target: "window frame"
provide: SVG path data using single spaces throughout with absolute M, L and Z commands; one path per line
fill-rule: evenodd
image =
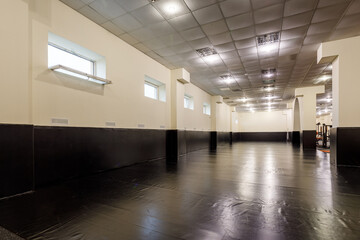
M 192 96 L 187 94 L 184 94 L 184 107 L 185 109 L 194 110 L 194 100 Z M 189 101 L 189 104 L 186 104 L 186 101 Z

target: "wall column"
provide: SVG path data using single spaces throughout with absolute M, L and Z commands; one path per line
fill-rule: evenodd
M 359 62 L 357 58 L 360 56 L 360 36 L 336 41 L 328 42 L 321 44 L 318 50 L 317 57 L 318 63 L 332 62 L 332 69 L 333 113 L 332 117 L 333 121 L 333 127 L 331 130 L 330 154 L 331 158 L 331 163 L 338 165 L 355 166 L 360 166 L 360 155 L 358 150 L 360 147 L 360 110 L 359 105 L 360 99 L 359 88 L 360 90 L 359 67 Z
M 167 131 L 166 138 L 166 156 L 168 162 L 177 162 L 181 145 L 184 139 L 183 132 L 178 131 L 184 129 L 184 93 L 185 91 L 184 84 L 190 83 L 190 75 L 185 69 L 181 68 L 182 69 L 176 69 L 171 71 L 171 129 Z
M 322 86 L 308 87 L 302 88 L 298 88 L 295 90 L 295 94 L 299 101 L 300 113 L 301 130 L 302 134 L 302 140 L 303 148 L 307 148 L 316 149 L 316 94 L 320 94 L 325 92 L 325 88 L 322 84 Z M 294 120 L 296 119 L 294 115 Z

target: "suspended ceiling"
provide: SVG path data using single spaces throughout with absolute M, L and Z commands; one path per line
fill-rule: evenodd
M 237 106 L 239 111 L 260 110 L 268 109 L 269 99 L 265 96 L 271 96 L 271 109 L 286 109 L 286 102 L 294 97 L 294 88 L 326 84 L 326 93 L 318 96 L 318 106 L 320 110 L 331 109 L 331 102 L 326 98 L 331 98 L 331 79 L 321 80 L 324 75 L 331 75 L 331 64 L 316 64 L 316 54 L 320 43 L 360 35 L 360 0 L 167 0 L 158 0 L 154 2 L 147 0 L 60 0 L 69 6 L 170 69 L 183 68 L 191 72 L 191 82 L 212 95 L 221 95 L 229 105 Z M 279 42 L 270 48 L 257 45 L 256 36 L 278 32 L 280 36 Z M 268 80 L 260 71 L 269 69 L 276 69 L 273 87 L 265 89 L 264 80 Z M 206 47 L 213 48 L 218 53 L 209 57 L 201 57 L 195 50 Z M 230 81 L 224 81 L 223 75 L 232 75 Z

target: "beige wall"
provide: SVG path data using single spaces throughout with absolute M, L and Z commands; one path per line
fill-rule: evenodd
M 1 54 L 0 63 L 0 71 L 1 75 L 0 80 L 0 123 L 10 123 L 27 124 L 31 123 L 31 97 L 30 99 L 31 89 L 29 79 L 29 55 L 28 10 L 28 6 L 25 2 L 17 0 L 1 0 L 0 17 L 0 30 L 1 34 L 0 43 L 0 50 Z
M 292 118 L 291 120 L 292 110 L 284 110 L 286 111 L 256 112 L 253 113 L 249 112 L 243 112 L 237 113 L 239 121 L 238 128 L 238 132 L 283 132 L 292 131 L 292 123 L 291 125 Z
M 188 130 L 200 130 L 209 131 L 211 128 L 211 118 L 210 116 L 203 113 L 203 103 L 211 104 L 211 95 L 210 95 L 199 88 L 191 84 L 185 84 L 185 86 L 184 93 L 189 95 L 193 97 L 194 103 L 194 109 L 192 110 L 188 109 L 184 109 L 184 128 Z M 182 108 L 183 106 L 183 96 L 182 98 Z
M 49 125 L 52 118 L 61 118 L 68 119 L 71 126 L 82 126 L 103 127 L 106 121 L 116 122 L 116 127 L 136 128 L 141 123 L 147 128 L 160 128 L 160 126 L 169 127 L 170 123 L 170 91 L 167 91 L 167 102 L 163 102 L 144 97 L 144 74 L 166 84 L 170 88 L 170 71 L 162 65 L 151 59 L 99 26 L 58 1 L 46 1 L 45 6 L 34 4 L 33 9 L 32 32 L 33 52 L 32 57 L 33 69 L 33 122 L 37 125 Z M 83 81 L 68 78 L 48 70 L 47 65 L 47 51 L 48 31 L 56 34 L 106 57 L 106 77 L 111 80 L 114 84 L 103 86 Z
M 116 127 L 123 128 L 137 128 L 140 124 L 149 129 L 171 128 L 172 124 L 172 86 L 171 71 L 162 65 L 147 56 L 59 1 L 55 0 L 48 1 L 38 0 L 4 0 L 3 6 L 0 11 L 0 29 L 2 33 L 0 48 L 2 55 L 0 66 L 1 79 L 0 98 L 0 123 L 25 123 L 39 125 L 52 125 L 51 118 L 69 119 L 69 126 L 92 127 L 104 127 L 107 121 L 116 123 Z M 106 78 L 114 83 L 104 86 L 56 73 L 48 69 L 47 52 L 48 36 L 50 32 L 97 53 L 106 58 Z M 181 119 L 178 124 L 177 129 L 201 130 L 210 131 L 212 118 L 207 115 L 203 114 L 203 102 L 211 103 L 211 96 L 191 83 L 184 85 L 175 81 L 180 87 L 175 88 L 177 96 L 176 108 L 181 110 L 178 114 Z M 166 102 L 157 101 L 144 96 L 144 79 L 145 75 L 166 84 Z M 230 107 L 225 104 L 221 104 L 211 113 L 219 131 L 230 131 L 231 120 Z M 183 109 L 183 92 L 194 96 L 194 110 Z

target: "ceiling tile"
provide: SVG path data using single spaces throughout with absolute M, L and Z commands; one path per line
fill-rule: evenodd
M 307 12 L 299 14 L 293 16 L 285 17 L 283 20 L 283 30 L 304 26 L 310 24 L 311 19 L 313 15 L 313 11 L 308 11 L 310 12 Z
M 229 59 L 238 57 L 238 56 L 237 52 L 233 51 L 228 51 L 230 52 L 225 52 L 219 53 L 220 57 L 224 60 L 225 59 Z
M 232 17 L 226 19 L 228 26 L 230 30 L 233 30 L 246 27 L 253 25 L 253 17 L 251 12 L 247 13 L 239 15 Z
M 142 24 L 138 21 L 132 16 L 128 14 L 126 14 L 118 18 L 112 20 L 113 23 L 118 26 L 122 29 L 129 32 L 140 28 L 142 27 Z
M 101 0 L 97 0 L 93 2 L 92 2 L 89 6 L 95 10 L 103 16 L 108 19 L 113 19 L 125 14 L 125 10 L 122 9 L 118 3 L 117 3 L 113 0 L 107 0 L 105 1 Z
M 235 50 L 235 46 L 234 46 L 233 42 L 230 42 L 228 43 L 217 45 L 214 46 L 215 50 L 219 53 L 222 53 L 231 51 Z
M 192 11 L 208 6 L 213 4 L 217 2 L 217 0 L 184 0 L 187 5 Z
M 322 8 L 328 6 L 334 5 L 342 3 L 348 3 L 352 0 L 319 0 L 318 8 Z
M 133 45 L 139 42 L 139 40 L 138 40 L 129 34 L 126 33 L 119 36 L 122 40 L 123 40 L 131 45 Z
M 283 14 L 283 10 L 284 6 L 283 4 L 277 4 L 268 7 L 257 10 L 254 13 L 254 17 L 256 25 L 257 24 L 272 21 L 277 19 L 282 18 Z
M 265 7 L 279 3 L 283 3 L 285 1 L 283 0 L 251 0 L 253 8 L 254 9 L 264 8 Z
M 308 28 L 307 26 L 302 26 L 304 27 L 292 28 L 294 29 L 285 30 L 281 32 L 281 40 L 287 40 L 295 38 L 300 38 L 304 37 L 307 32 Z
M 180 33 L 183 38 L 188 41 L 194 40 L 202 38 L 206 37 L 205 36 L 205 35 L 200 27 L 195 27 L 197 28 L 194 28 L 181 32 Z
M 344 12 L 348 4 L 336 4 L 338 5 L 334 5 L 322 8 L 316 10 L 312 20 L 312 23 L 316 23 L 329 20 L 336 19 L 340 17 Z
M 160 39 L 156 38 L 157 39 L 153 39 L 145 41 L 143 43 L 145 46 L 153 50 L 155 50 L 167 47 L 165 43 L 163 43 Z
M 256 32 L 257 35 L 261 35 L 270 33 L 275 32 L 281 31 L 282 19 L 278 19 L 280 20 L 277 20 L 260 24 L 259 24 L 255 26 Z
M 208 39 L 209 38 L 200 38 L 202 39 L 198 39 L 190 41 L 189 43 L 193 48 L 194 49 L 199 49 L 207 47 L 212 47 L 212 45 Z
M 284 16 L 290 16 L 305 12 L 310 11 L 315 9 L 317 1 L 315 0 L 304 0 L 298 1 L 300 0 L 289 0 L 285 2 L 285 5 Z
M 238 41 L 235 42 L 236 48 L 239 49 L 251 47 L 256 47 L 256 43 L 255 38 L 250 38 L 246 39 Z
M 233 41 L 231 37 L 231 34 L 229 32 L 225 32 L 227 33 L 224 33 L 216 35 L 209 36 L 209 39 L 213 45 L 217 45 L 226 43 L 231 42 Z
M 185 41 L 183 39 L 178 33 L 172 33 L 172 34 L 161 36 L 159 38 L 160 41 L 168 46 L 171 46 L 179 44 Z
M 132 32 L 131 31 L 131 35 L 140 41 L 146 41 L 156 37 L 156 36 L 150 29 L 146 28 L 142 28 L 137 30 L 136 30 Z
M 86 17 L 98 24 L 100 25 L 103 24 L 109 20 L 107 19 L 101 15 L 93 9 L 88 6 L 84 6 L 84 7 L 78 10 L 78 11 Z
M 356 0 L 352 2 L 348 9 L 346 14 L 349 15 L 360 13 L 360 0 Z
M 121 7 L 127 11 L 130 12 L 134 10 L 142 7 L 150 3 L 149 2 L 148 0 L 135 0 L 137 1 L 131 0 L 113 0 L 120 4 Z
M 354 27 L 359 30 L 360 30 L 360 14 L 356 14 L 352 15 L 348 15 L 344 17 L 338 25 L 337 28 L 343 28 Z
M 178 31 L 182 31 L 198 26 L 198 24 L 195 19 L 190 12 L 181 16 L 176 17 L 169 20 L 169 23 Z
M 322 33 L 331 32 L 333 28 L 334 28 L 338 21 L 336 20 L 330 20 L 332 21 L 327 21 L 319 23 L 315 23 L 311 24 L 308 30 L 307 35 L 313 35 Z
M 148 27 L 151 32 L 156 36 L 168 35 L 174 33 L 175 33 L 175 31 L 170 25 L 167 21 L 163 21 L 163 22 L 156 23 L 151 25 Z
M 240 40 L 249 38 L 254 37 L 255 37 L 255 31 L 254 27 L 250 26 L 252 27 L 243 28 L 231 31 L 231 34 L 234 40 Z
M 257 54 L 257 49 L 256 47 L 252 47 L 250 48 L 246 48 L 238 50 L 240 57 L 246 56 L 249 55 L 253 55 Z
M 227 0 L 219 4 L 225 17 L 229 17 L 247 12 L 249 12 L 251 9 L 250 0 L 240 0 L 242 1 L 236 0 Z
M 74 9 L 77 10 L 85 6 L 85 3 L 79 0 L 61 0 L 61 2 L 65 3 L 65 4 Z
M 214 35 L 222 33 L 228 31 L 227 25 L 226 24 L 224 20 L 219 20 L 221 21 L 218 21 L 203 25 L 202 28 L 205 33 L 205 34 L 210 35 Z
M 170 48 L 171 50 L 178 54 L 193 51 L 192 47 L 188 44 L 190 43 L 185 42 L 171 47 Z
M 107 22 L 102 25 L 100 25 L 115 35 L 120 35 L 124 33 L 125 32 L 116 25 L 110 21 Z
M 137 9 L 131 13 L 136 19 L 144 25 L 147 25 L 158 22 L 163 21 L 164 19 L 158 11 L 150 4 L 138 9 Z
M 154 51 L 156 53 L 162 57 L 166 57 L 176 55 L 176 53 L 174 51 L 167 47 L 167 48 L 158 49 Z
M 218 6 L 216 5 L 211 5 L 211 6 L 194 11 L 193 13 L 195 17 L 200 24 L 205 24 L 222 19 L 222 15 L 220 10 Z

